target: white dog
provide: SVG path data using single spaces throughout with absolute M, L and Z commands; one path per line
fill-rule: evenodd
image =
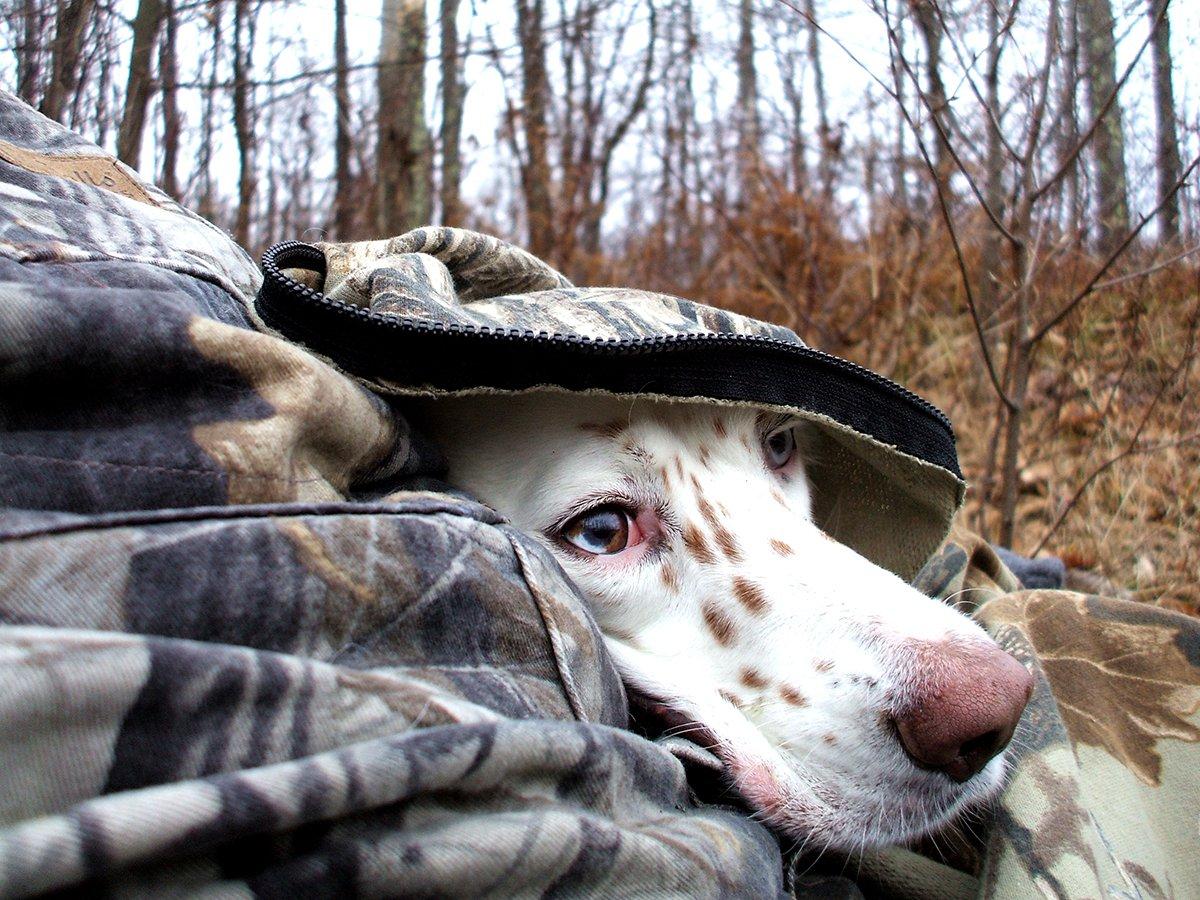
M 424 406 L 428 427 L 447 453 L 450 480 L 491 505 L 548 546 L 586 596 L 627 686 L 667 712 L 670 720 L 720 757 L 732 784 L 768 825 L 815 848 L 849 850 L 909 840 L 943 825 L 966 807 L 994 796 L 1003 781 L 1005 749 L 1032 690 L 1032 677 L 973 622 L 828 537 L 813 521 L 804 454 L 806 425 L 801 420 L 740 407 L 584 395 L 534 394 L 439 399 Z

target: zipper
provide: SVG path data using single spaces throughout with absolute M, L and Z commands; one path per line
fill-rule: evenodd
M 285 241 L 268 248 L 262 259 L 264 280 L 254 304 L 266 324 L 337 362 L 354 375 L 443 390 L 467 390 L 473 387 L 520 389 L 539 386 L 610 389 L 611 384 L 590 385 L 580 377 L 563 378 L 568 372 L 545 373 L 546 378 L 510 378 L 506 372 L 489 373 L 478 365 L 480 354 L 501 365 L 556 361 L 559 365 L 656 354 L 656 365 L 639 367 L 639 373 L 651 378 L 668 374 L 677 387 L 686 380 L 685 369 L 693 372 L 699 396 L 797 406 L 828 416 L 919 458 L 947 469 L 961 479 L 952 424 L 936 406 L 896 383 L 860 365 L 816 349 L 765 336 L 706 333 L 660 335 L 634 339 L 594 338 L 573 334 L 435 322 L 382 314 L 334 300 L 286 276 L 282 269 L 299 268 L 325 275 L 325 256 L 319 248 L 299 241 Z M 746 396 L 714 396 L 712 389 L 723 370 L 729 381 L 739 381 L 738 365 L 729 366 L 731 350 L 746 362 L 756 361 L 783 378 L 803 373 L 867 387 L 868 407 L 857 411 L 852 396 L 842 396 L 840 402 L 797 403 L 761 395 L 774 392 L 764 383 Z M 616 377 L 631 386 L 617 393 L 637 393 L 636 378 Z M 919 433 L 900 443 L 893 439 L 914 428 Z M 448 365 L 452 353 L 460 353 L 459 366 Z M 689 394 L 668 390 L 668 395 L 686 398 Z M 877 418 L 894 419 L 889 428 Z M 462 369 L 463 377 L 447 374 Z M 670 365 L 678 357 L 683 367 Z M 641 393 L 663 393 L 654 388 Z

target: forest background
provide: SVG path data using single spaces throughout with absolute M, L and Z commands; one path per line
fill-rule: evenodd
M 1200 97 L 1200 3 L 1162 0 L 384 0 L 370 4 L 333 0 L 0 0 L 0 84 L 113 152 L 176 198 L 226 229 L 255 255 L 277 239 L 352 240 L 392 235 L 431 222 L 477 228 L 525 245 L 580 284 L 622 284 L 669 292 L 791 326 L 818 347 L 875 369 L 931 399 L 953 418 L 971 490 L 964 516 L 971 527 L 1026 554 L 1050 553 L 1142 600 L 1200 615 L 1200 410 L 1196 358 L 1200 311 Z

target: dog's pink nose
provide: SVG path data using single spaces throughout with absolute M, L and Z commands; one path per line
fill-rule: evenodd
M 919 651 L 921 681 L 907 710 L 895 718 L 901 744 L 912 759 L 919 767 L 943 772 L 956 782 L 964 782 L 976 774 L 1009 743 L 1032 691 L 1034 679 L 1018 661 L 997 646 L 981 644 L 927 645 Z

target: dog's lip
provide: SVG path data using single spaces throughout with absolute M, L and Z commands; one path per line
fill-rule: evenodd
M 720 757 L 719 748 L 725 743 L 710 726 L 674 706 L 670 702 L 646 693 L 629 691 L 628 696 L 631 707 L 653 718 L 663 726 L 663 736 L 685 739 Z

